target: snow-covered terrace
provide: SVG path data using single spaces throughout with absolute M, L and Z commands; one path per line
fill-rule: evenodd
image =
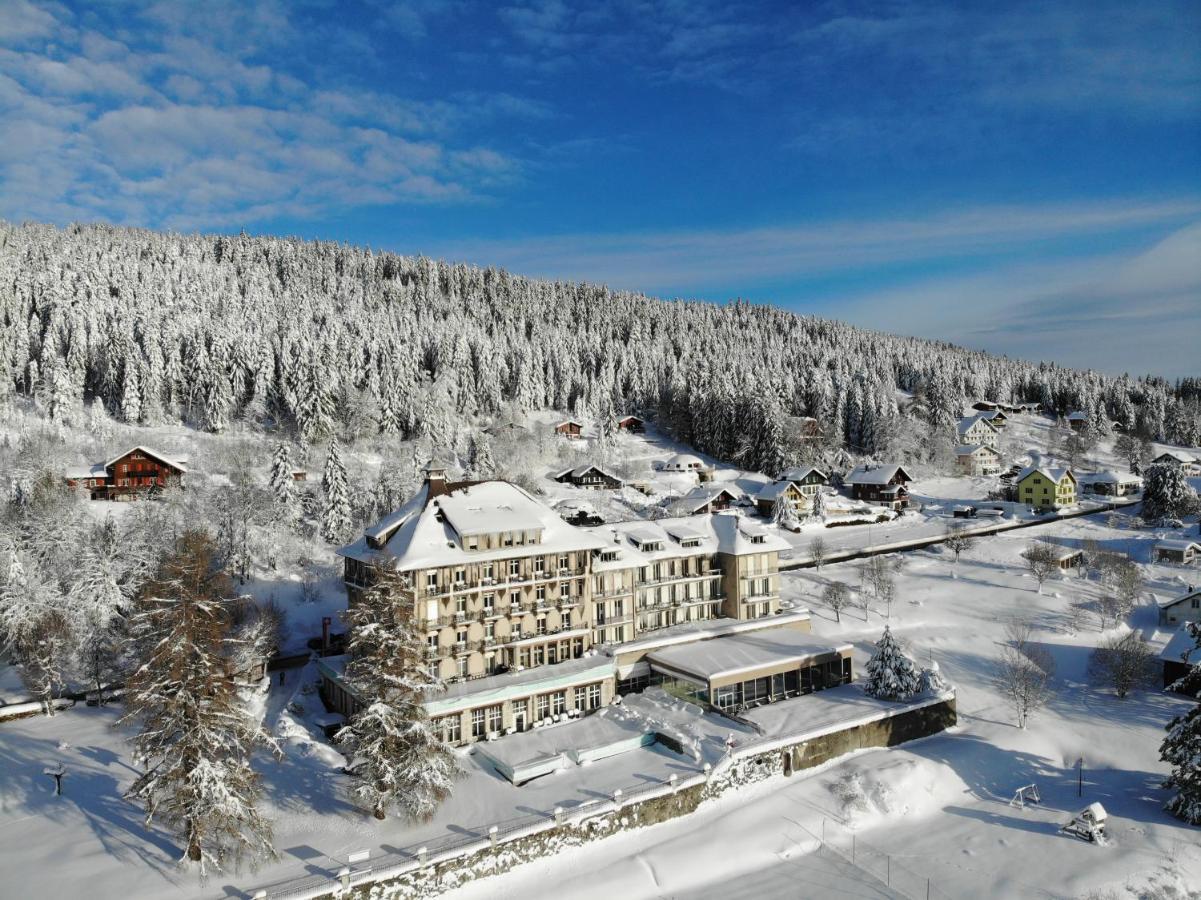
M 799 666 L 802 662 L 823 656 L 851 652 L 853 645 L 815 637 L 793 628 L 777 628 L 749 633 L 733 633 L 717 639 L 666 647 L 650 652 L 647 657 L 652 668 L 665 674 L 675 675 L 706 685 L 742 676 L 759 677 Z

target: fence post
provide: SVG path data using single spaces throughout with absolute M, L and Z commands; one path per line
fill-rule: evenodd
M 553 811 L 554 821 L 558 824 L 562 824 L 564 819 L 564 809 L 560 806 L 556 806 Z
M 623 796 L 623 791 L 619 788 L 614 791 L 613 795 L 613 799 L 616 805 L 617 809 L 621 810 L 622 806 Z
M 422 846 L 417 850 L 418 861 L 422 868 L 428 867 L 429 862 L 429 858 L 428 847 Z
M 678 787 L 678 782 L 679 778 L 677 773 L 672 773 L 669 777 L 669 783 L 671 787 L 673 794 L 677 791 Z
M 703 767 L 703 772 L 707 780 L 709 780 L 711 776 L 712 772 L 712 766 L 710 763 L 706 762 Z
M 489 828 L 489 839 L 492 847 L 496 847 L 498 839 L 498 826 L 494 825 Z

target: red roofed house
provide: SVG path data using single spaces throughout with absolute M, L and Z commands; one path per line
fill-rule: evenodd
M 184 460 L 168 456 L 151 448 L 139 445 L 106 462 L 69 470 L 63 475 L 70 488 L 85 488 L 89 490 L 91 499 L 122 500 L 134 499 L 140 494 L 155 492 L 171 484 L 182 484 L 187 468 Z
M 617 425 L 619 430 L 628 431 L 632 433 L 642 433 L 645 429 L 645 424 L 643 419 L 634 415 L 628 415 L 618 419 Z

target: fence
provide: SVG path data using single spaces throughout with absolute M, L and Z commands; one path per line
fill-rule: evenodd
M 891 891 L 910 900 L 951 900 L 950 896 L 941 890 L 931 878 L 915 871 L 894 855 L 873 846 L 836 820 L 825 818 L 822 823 L 821 835 L 815 834 L 803 825 L 799 826 L 819 843 L 819 853 L 832 854 L 879 882 Z

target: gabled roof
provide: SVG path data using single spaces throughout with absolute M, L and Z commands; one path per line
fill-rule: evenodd
M 788 492 L 790 488 L 799 492 L 794 483 L 790 480 L 781 480 L 763 486 L 755 496 L 755 500 L 766 500 L 775 501 Z
M 618 422 L 624 422 L 632 420 L 635 420 L 639 422 L 644 422 L 645 420 L 641 417 L 637 415 L 633 414 L 626 414 L 618 418 Z
M 1199 460 L 1191 454 L 1182 450 L 1165 450 L 1154 459 L 1158 460 L 1165 457 L 1167 457 L 1181 463 L 1194 463 Z
M 724 495 L 728 497 L 729 501 L 735 502 L 745 497 L 745 493 L 732 484 L 711 482 L 699 485 L 693 488 L 672 504 L 679 510 L 693 512 L 716 501 Z
M 568 419 L 557 423 L 554 427 L 557 428 L 567 425 L 575 425 L 583 429 L 583 423 L 573 419 Z
M 1181 596 L 1165 598 L 1157 600 L 1157 604 L 1160 609 L 1166 609 L 1183 602 L 1190 601 L 1195 598 L 1201 597 L 1201 590 L 1196 591 L 1192 591 Z
M 131 453 L 135 451 L 140 451 L 144 454 L 181 471 L 186 471 L 186 464 L 178 459 L 167 455 L 152 448 L 142 445 L 136 445 L 119 454 L 110 460 L 103 463 L 106 468 L 113 465 L 118 461 Z
M 982 423 L 988 427 L 995 430 L 995 428 L 989 420 L 991 414 L 982 413 L 978 413 L 974 415 L 960 420 L 957 426 L 957 431 L 960 435 L 964 435 L 974 427 L 978 423 Z
M 999 418 L 1004 419 L 1009 418 L 1002 410 L 997 409 L 993 410 L 982 411 L 979 416 L 990 423 L 993 420 Z
M 805 480 L 811 474 L 816 474 L 824 480 L 828 480 L 828 474 L 812 466 L 805 467 L 796 467 L 786 470 L 781 477 L 781 480 L 797 482 Z
M 1190 547 L 1197 551 L 1201 551 L 1201 543 L 1184 539 L 1166 539 L 1158 541 L 1155 545 L 1156 549 L 1160 548 L 1181 551 L 1187 551 Z
M 684 453 L 677 453 L 665 460 L 663 465 L 678 468 L 683 468 L 691 466 L 705 467 L 703 461 L 698 457 L 692 454 Z
M 1027 466 L 1020 471 L 1016 477 L 1016 481 L 1019 483 L 1031 475 L 1037 473 L 1057 484 L 1066 476 L 1071 478 L 1072 482 L 1076 482 L 1075 476 L 1069 468 L 1063 467 L 1031 466 Z
M 1085 421 L 1089 418 L 1087 413 L 1077 410 L 1069 413 L 1066 418 L 1069 421 Z
M 1081 474 L 1078 480 L 1082 482 L 1113 484 L 1128 484 L 1135 483 L 1140 484 L 1144 481 L 1140 475 L 1128 472 L 1117 473 L 1109 470 L 1099 472 Z
M 605 470 L 598 465 L 594 464 L 587 464 L 580 466 L 564 470 L 553 476 L 556 481 L 570 474 L 574 478 L 582 477 L 590 471 L 594 470 L 603 475 L 616 481 L 622 481 L 619 477 Z
M 1166 661 L 1185 663 L 1193 665 L 1201 664 L 1201 649 L 1199 649 L 1186 624 L 1180 627 L 1172 636 L 1159 655 L 1161 661 Z
M 905 481 L 913 481 L 910 475 L 899 465 L 883 464 L 875 466 L 862 465 L 857 467 L 844 479 L 845 483 L 853 485 L 886 485 L 898 475 Z

